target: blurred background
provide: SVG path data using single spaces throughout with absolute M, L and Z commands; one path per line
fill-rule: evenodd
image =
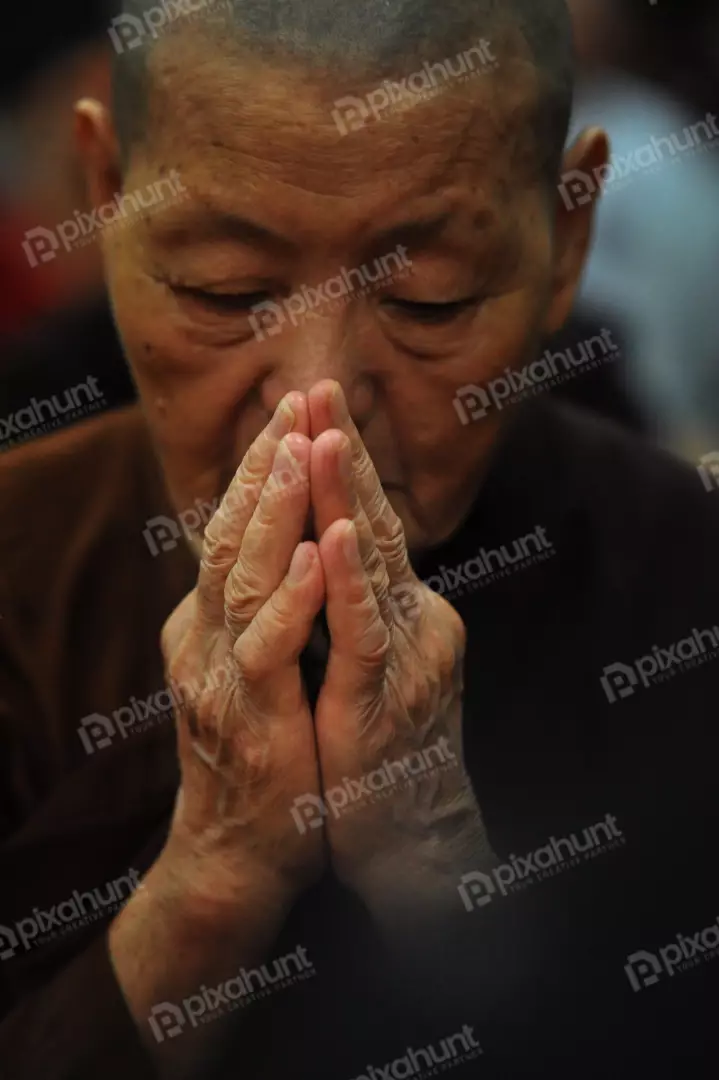
M 607 128 L 613 143 L 613 166 L 605 177 L 565 177 L 559 194 L 569 205 L 602 179 L 605 193 L 599 215 L 595 247 L 573 318 L 557 340 L 546 343 L 554 351 L 577 350 L 607 329 L 620 348 L 547 390 L 597 410 L 692 459 L 719 447 L 719 5 L 716 0 L 570 0 L 579 54 L 579 78 L 572 133 L 592 123 Z M 113 0 L 75 0 L 67 6 L 24 0 L 4 26 L 0 78 L 0 451 L 83 419 L 88 411 L 83 404 L 43 423 L 7 423 L 32 403 L 63 394 L 91 377 L 98 381 L 93 410 L 119 407 L 133 400 L 135 392 L 123 361 L 104 290 L 98 245 L 94 242 L 59 253 L 28 244 L 28 236 L 79 216 L 88 206 L 74 151 L 72 104 L 83 95 L 109 101 L 111 42 L 108 29 L 116 9 Z

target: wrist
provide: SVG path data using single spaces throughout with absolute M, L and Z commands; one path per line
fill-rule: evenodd
M 270 926 L 280 925 L 290 910 L 296 895 L 291 883 L 277 871 L 248 856 L 234 853 L 230 861 L 215 855 L 207 856 L 184 838 L 171 833 L 163 851 L 143 882 L 148 891 L 180 905 L 190 919 L 198 924 L 231 931 L 238 921 L 266 923 Z

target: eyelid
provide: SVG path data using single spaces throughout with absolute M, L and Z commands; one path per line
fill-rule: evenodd
M 389 302 L 404 306 L 431 309 L 445 309 L 456 308 L 469 305 L 479 300 L 478 295 L 451 301 L 439 302 L 411 300 L 404 298 L 392 298 Z
M 439 303 L 414 301 L 398 298 L 388 300 L 388 303 L 401 312 L 409 316 L 436 318 L 458 316 L 481 303 L 483 297 L 475 295 L 461 300 Z
M 239 287 L 221 290 L 216 288 L 201 286 L 194 286 L 178 283 L 169 283 L 171 289 L 175 292 L 197 297 L 201 299 L 217 297 L 222 298 L 243 297 L 261 295 L 265 295 L 270 291 L 266 288 L 259 288 L 255 289 Z

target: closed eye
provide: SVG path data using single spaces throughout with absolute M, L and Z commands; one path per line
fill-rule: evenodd
M 197 301 L 210 310 L 220 314 L 229 314 L 248 313 L 255 307 L 269 300 L 269 293 L 259 291 L 244 293 L 219 293 L 188 286 L 180 286 L 174 285 L 172 290 L 179 296 L 188 298 Z
M 398 299 L 390 300 L 386 302 L 400 312 L 417 321 L 427 323 L 441 323 L 450 321 L 478 302 L 479 298 L 474 296 L 462 300 L 446 303 L 436 303 L 416 302 Z

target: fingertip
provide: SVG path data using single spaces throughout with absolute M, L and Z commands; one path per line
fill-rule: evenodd
M 312 444 L 308 437 L 301 432 L 293 431 L 286 435 L 278 445 L 278 452 L 281 446 L 285 446 L 296 460 L 304 462 L 308 461 L 311 453 Z
M 295 390 L 286 394 L 284 400 L 292 411 L 294 415 L 294 420 L 292 430 L 295 433 L 309 437 L 310 430 L 309 419 L 309 409 L 307 395 L 303 392 Z
M 323 379 L 313 386 L 308 394 L 308 405 L 313 440 L 317 438 L 321 433 L 331 427 L 336 425 L 333 420 L 335 413 L 333 403 L 336 399 L 338 394 L 343 401 L 344 396 L 339 383 L 335 380 Z

